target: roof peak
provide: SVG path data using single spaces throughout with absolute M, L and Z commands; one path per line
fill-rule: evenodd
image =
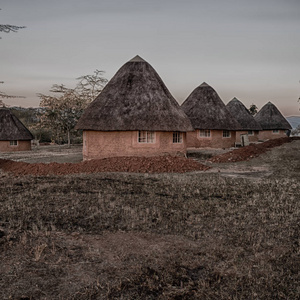
M 136 55 L 136 56 L 132 58 L 129 62 L 147 62 L 145 60 L 138 55 Z
M 209 85 L 205 82 L 204 82 L 199 86 L 202 87 L 209 87 Z
M 97 97 L 86 109 L 77 124 L 77 128 L 86 130 L 109 131 L 155 130 L 158 131 L 192 131 L 193 129 L 189 119 L 184 113 L 165 85 L 162 80 L 153 67 L 139 56 L 135 56 L 134 58 L 124 64 L 111 79 Z

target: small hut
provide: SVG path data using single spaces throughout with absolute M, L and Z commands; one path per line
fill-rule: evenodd
M 245 146 L 245 138 L 247 138 L 247 141 L 252 142 L 256 142 L 258 141 L 259 131 L 263 129 L 261 127 L 250 113 L 249 110 L 245 107 L 243 103 L 236 98 L 234 98 L 225 106 L 228 110 L 235 118 L 238 121 L 242 128 L 242 130 L 236 132 L 236 143 L 240 143 Z
M 31 150 L 31 140 L 34 138 L 30 132 L 23 124 L 9 109 L 5 108 L 1 108 L 0 111 L 0 152 L 22 151 L 26 151 Z
M 186 131 L 193 130 L 192 126 L 189 120 L 169 91 L 157 73 L 151 65 L 140 57 L 136 56 L 128 62 L 123 65 L 108 83 L 103 90 L 84 112 L 75 128 L 83 130 L 83 155 L 84 159 L 92 159 L 116 156 L 151 156 L 167 154 L 174 155 L 186 153 Z
M 260 111 L 256 114 L 255 119 L 260 125 L 262 129 L 259 134 L 259 139 L 262 140 L 274 139 L 287 136 L 287 132 L 289 132 L 292 128 L 291 126 L 275 105 L 269 102 L 263 106 Z
M 204 82 L 191 93 L 181 106 L 183 110 L 189 118 L 195 131 L 187 133 L 187 146 L 190 147 L 200 148 L 204 147 L 219 148 L 228 148 L 235 145 L 236 137 L 236 130 L 240 130 L 241 127 L 234 117 L 230 114 L 225 105 L 215 90 L 210 86 Z

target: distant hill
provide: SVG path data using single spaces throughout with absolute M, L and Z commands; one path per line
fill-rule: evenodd
M 299 125 L 300 127 L 300 116 L 288 116 L 290 117 L 286 117 L 287 121 L 289 122 L 293 129 L 296 129 Z

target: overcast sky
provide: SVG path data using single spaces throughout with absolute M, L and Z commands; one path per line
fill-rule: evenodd
M 19 105 L 25 107 L 39 107 L 39 99 L 35 94 L 40 93 L 47 94 L 53 84 L 63 84 L 71 88 L 75 87 L 77 77 L 93 73 L 97 69 L 105 71 L 105 78 L 110 79 L 122 65 L 138 54 L 153 66 L 177 101 L 181 104 L 195 88 L 205 81 L 215 89 L 226 105 L 235 96 L 248 107 L 253 103 L 260 108 L 270 100 L 285 116 L 299 115 L 300 77 L 300 0 L 181 0 L 28 0 L 0 0 L 0 24 L 27 26 L 17 33 L 0 33 L 0 81 L 5 81 L 0 86 L 0 90 L 6 94 L 27 96 L 25 99 L 11 99 L 3 100 L 10 105 Z

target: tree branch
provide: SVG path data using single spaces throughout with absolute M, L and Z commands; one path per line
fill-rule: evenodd
M 16 32 L 20 29 L 27 28 L 24 26 L 19 26 L 11 25 L 5 24 L 7 25 L 1 24 L 0 25 L 0 32 L 4 32 L 7 33 L 12 32 Z

